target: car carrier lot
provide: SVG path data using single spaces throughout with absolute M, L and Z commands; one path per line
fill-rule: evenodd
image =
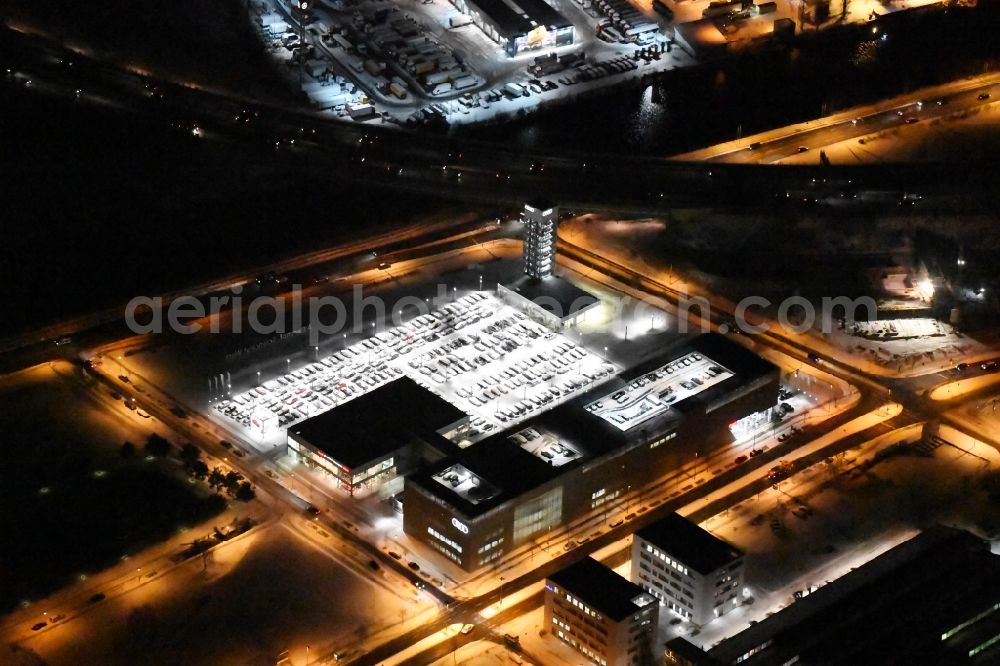
M 217 411 L 259 436 L 269 436 L 300 421 L 333 408 L 400 376 L 408 376 L 472 416 L 469 441 L 475 441 L 497 428 L 516 424 L 539 410 L 546 409 L 614 375 L 616 366 L 542 325 L 491 295 L 476 291 L 427 314 L 419 315 L 396 327 L 374 334 L 340 351 L 215 404 Z

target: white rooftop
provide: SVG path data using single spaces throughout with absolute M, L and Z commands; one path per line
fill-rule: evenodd
M 674 404 L 694 395 L 732 376 L 732 372 L 698 352 L 690 352 L 634 380 L 627 386 L 610 393 L 587 405 L 587 409 L 623 431 L 627 431 L 639 424 L 664 413 Z
M 556 468 L 565 464 L 584 457 L 584 451 L 579 447 L 569 442 L 560 440 L 549 432 L 536 426 L 532 426 L 521 430 L 507 438 L 518 444 L 523 449 Z
M 484 292 L 476 292 L 360 341 L 330 355 L 216 404 L 217 411 L 261 435 L 284 429 L 305 418 L 320 414 L 404 374 L 473 417 L 473 430 L 463 434 L 473 442 L 486 436 L 489 432 L 516 423 L 609 379 L 616 370 L 615 366 L 563 336 L 530 319 L 515 308 Z
M 470 503 L 475 504 L 492 497 L 499 493 L 499 489 L 483 479 L 460 464 L 455 464 L 432 476 L 435 481 L 449 489 Z

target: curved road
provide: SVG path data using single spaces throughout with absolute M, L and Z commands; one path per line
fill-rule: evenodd
M 924 205 L 940 203 L 967 209 L 993 208 L 993 186 L 1000 175 L 1000 164 L 963 167 L 936 165 L 852 166 L 773 166 L 695 163 L 619 154 L 593 155 L 570 149 L 555 154 L 441 134 L 403 130 L 381 125 L 332 122 L 313 113 L 268 106 L 222 93 L 129 71 L 111 62 L 92 59 L 37 37 L 6 30 L 0 43 L 0 55 L 10 66 L 11 74 L 0 75 L 0 82 L 15 94 L 45 94 L 69 103 L 99 103 L 106 109 L 113 100 L 115 112 L 156 119 L 200 140 L 237 142 L 291 164 L 340 179 L 423 192 L 446 192 L 450 198 L 489 203 L 518 203 L 542 193 L 566 206 L 653 213 L 680 206 L 796 208 L 836 199 L 839 205 L 881 205 L 915 191 L 924 198 Z

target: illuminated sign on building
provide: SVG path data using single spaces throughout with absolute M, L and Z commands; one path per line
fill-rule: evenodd
M 554 30 L 550 30 L 543 25 L 539 25 L 526 34 L 515 38 L 516 47 L 518 52 L 525 50 L 551 47 L 556 45 L 558 40 L 558 31 Z
M 459 521 L 455 518 L 451 518 L 451 523 L 454 527 L 464 534 L 468 534 L 469 530 L 468 526 Z

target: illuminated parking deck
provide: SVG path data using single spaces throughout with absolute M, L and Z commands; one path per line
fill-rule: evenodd
M 547 431 L 538 427 L 528 427 L 510 436 L 507 438 L 518 444 L 521 448 L 554 467 L 558 467 L 584 457 L 584 453 L 582 449 L 575 445 L 559 439 Z
M 624 432 L 639 424 L 664 413 L 673 405 L 733 376 L 731 371 L 697 352 L 691 352 L 633 380 L 630 384 L 587 405 L 587 409 Z
M 360 341 L 325 358 L 215 404 L 218 411 L 263 437 L 351 400 L 401 376 L 407 376 L 471 416 L 472 426 L 461 434 L 467 441 L 477 441 L 492 432 L 522 421 L 610 378 L 617 368 L 571 340 L 534 321 L 496 297 L 481 292 L 467 295 L 434 311 Z
M 498 488 L 483 479 L 460 464 L 456 464 L 449 467 L 432 477 L 435 481 L 449 489 L 465 500 L 473 504 L 495 497 L 500 492 Z

